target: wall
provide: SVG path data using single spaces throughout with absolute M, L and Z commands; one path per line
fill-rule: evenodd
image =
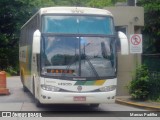
M 104 8 L 110 11 L 113 15 L 114 17 L 114 21 L 116 28 L 123 27 L 126 29 L 126 34 L 129 40 L 129 38 L 130 34 L 141 33 L 141 29 L 144 25 L 144 9 L 141 7 L 136 7 L 123 6 L 111 7 Z M 135 69 L 137 64 L 141 64 L 141 54 L 131 54 L 123 56 L 119 53 L 118 54 L 118 80 L 117 95 L 120 96 L 129 95 L 128 92 L 127 86 L 128 84 L 132 79 L 132 74 Z

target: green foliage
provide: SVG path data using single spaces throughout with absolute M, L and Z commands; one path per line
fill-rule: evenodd
M 56 6 L 86 6 L 86 4 L 89 3 L 87 2 L 91 0 L 53 0 L 53 2 L 54 2 Z
M 13 66 L 8 66 L 10 67 L 6 67 L 8 68 L 4 71 L 6 71 L 8 76 L 18 75 L 17 69 L 12 67 Z
M 21 27 L 40 7 L 53 6 L 54 4 L 55 3 L 51 0 L 0 0 L 0 41 L 0 70 L 7 70 L 11 72 L 11 73 L 14 71 L 10 70 L 10 66 L 15 69 L 18 73 L 18 62 L 19 64 L 18 57 L 19 52 L 18 48 L 18 45 L 20 30 Z
M 152 101 L 159 102 L 160 104 L 160 95 L 157 99 L 156 99 Z
M 59 5 L 68 6 L 78 6 L 93 7 L 102 8 L 107 6 L 112 5 L 118 1 L 126 1 L 124 0 L 54 0 L 52 1 L 56 4 L 55 5 L 61 6 Z
M 0 0 L 0 46 L 0 70 L 4 70 L 13 71 L 11 70 L 10 70 L 10 66 L 15 69 L 18 73 L 18 66 L 19 62 L 18 57 L 19 51 L 18 46 L 20 31 L 21 26 L 41 7 L 60 6 L 80 6 L 97 7 L 101 8 L 109 5 L 113 5 L 115 2 L 120 1 L 126 1 L 124 0 Z
M 150 78 L 149 83 L 150 93 L 152 94 L 149 95 L 149 99 L 153 100 L 158 101 L 160 100 L 160 72 L 150 72 L 149 76 L 150 76 L 149 80 Z
M 159 40 L 160 36 L 160 1 L 158 0 L 154 0 L 154 3 L 153 0 L 139 0 L 138 3 L 139 6 L 143 6 L 145 10 L 145 24 L 144 28 L 143 33 L 145 37 L 145 40 L 149 42 L 144 42 L 146 43 L 145 45 L 147 46 L 144 51 L 148 53 L 160 53 L 160 48 L 159 50 L 160 42 L 160 38 Z
M 139 65 L 136 69 L 136 70 L 134 74 L 134 76 L 131 82 L 130 83 L 129 87 L 129 91 L 132 97 L 132 98 L 136 99 L 143 100 L 147 99 L 149 95 L 149 72 L 146 66 L 144 65 L 140 66 Z
M 112 0 L 97 0 L 99 1 L 95 0 L 91 0 L 88 4 L 88 6 L 94 7 L 101 8 L 111 5 L 112 5 Z
M 145 65 L 140 65 L 142 66 L 138 66 L 133 76 L 133 78 L 128 87 L 129 88 L 129 92 L 131 95 L 133 99 L 143 100 L 150 99 L 148 100 L 159 101 L 160 99 L 160 72 L 155 72 L 149 71 L 147 66 Z
M 102 8 L 103 6 L 107 6 L 111 4 L 110 2 L 117 1 L 115 0 L 101 0 L 97 1 L 93 0 L 0 0 L 0 45 L 0 70 L 4 70 L 13 71 L 11 70 L 10 70 L 10 66 L 16 70 L 18 71 L 18 65 L 19 61 L 18 60 L 18 53 L 19 55 L 18 45 L 20 30 L 21 26 L 41 7 L 58 6 L 85 6 L 98 7 Z
M 160 6 L 160 0 L 139 0 L 138 3 L 139 6 L 143 6 L 145 11 L 145 25 L 143 31 L 143 35 L 144 43 L 143 41 L 144 46 L 143 49 L 144 53 L 149 53 L 151 54 L 156 53 L 160 53 L 160 48 L 159 50 L 160 42 Z M 148 56 L 143 56 L 143 61 L 148 67 L 150 71 L 149 76 L 149 86 L 150 90 L 149 99 L 154 100 L 160 100 L 160 73 L 157 72 L 157 73 L 154 71 L 159 71 L 159 65 L 158 67 L 159 61 L 159 56 L 157 55 L 153 56 L 146 55 Z M 152 71 L 154 72 L 151 72 Z

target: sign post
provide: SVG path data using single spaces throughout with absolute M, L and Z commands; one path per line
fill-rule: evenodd
M 133 34 L 131 35 L 130 36 L 130 53 L 134 54 L 137 53 L 142 53 L 142 34 Z

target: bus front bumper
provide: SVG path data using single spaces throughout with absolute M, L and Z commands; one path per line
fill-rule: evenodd
M 92 92 L 82 93 L 66 92 L 54 92 L 43 90 L 41 89 L 40 93 L 39 94 L 39 99 L 40 103 L 45 104 L 90 104 L 99 103 L 97 104 L 104 103 L 114 103 L 115 101 L 116 90 L 115 90 L 108 92 Z

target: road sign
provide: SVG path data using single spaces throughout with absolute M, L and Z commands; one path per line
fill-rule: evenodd
M 134 53 L 132 54 L 137 53 L 142 53 L 142 34 L 134 34 L 130 35 L 130 53 Z

